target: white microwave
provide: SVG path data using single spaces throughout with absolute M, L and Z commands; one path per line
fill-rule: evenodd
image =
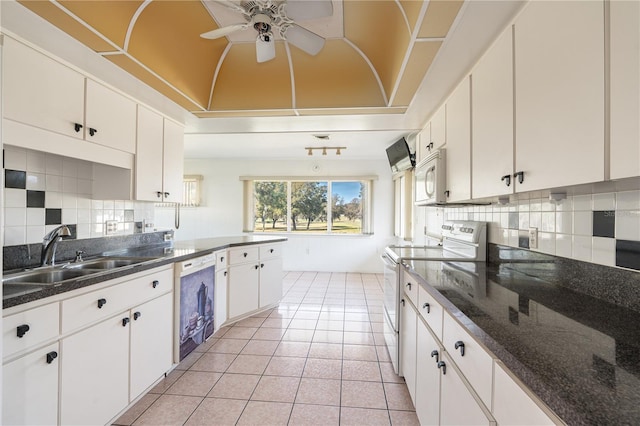
M 433 152 L 416 166 L 414 178 L 415 196 L 414 201 L 416 205 L 429 205 L 442 204 L 446 202 L 446 175 L 445 171 L 446 149 L 440 149 Z

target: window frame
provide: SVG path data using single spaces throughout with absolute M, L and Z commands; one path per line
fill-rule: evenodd
M 313 236 L 334 236 L 359 237 L 373 235 L 373 203 L 374 183 L 379 177 L 369 175 L 365 176 L 248 176 L 239 176 L 243 184 L 243 232 L 257 234 L 266 234 L 270 235 L 277 234 Z M 299 231 L 293 231 L 291 219 L 292 189 L 292 184 L 297 182 L 319 182 L 327 184 L 327 205 L 326 210 L 327 230 L 323 232 Z M 272 232 L 255 231 L 254 188 L 254 182 L 285 182 L 287 186 L 287 214 L 286 221 L 287 227 L 286 231 Z M 364 185 L 362 201 L 362 221 L 361 232 L 353 234 L 333 232 L 331 228 L 332 201 L 332 185 L 336 182 L 358 182 Z

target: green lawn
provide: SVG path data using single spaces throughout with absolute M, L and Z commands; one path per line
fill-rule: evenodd
M 361 221 L 359 220 L 352 221 L 344 220 L 334 220 L 332 227 L 332 233 L 349 234 L 360 234 L 362 231 Z M 297 224 L 297 230 L 291 232 L 310 233 L 327 233 L 327 222 L 312 222 L 307 230 L 307 221 L 299 221 Z M 254 230 L 256 232 L 287 232 L 287 227 L 285 222 L 277 222 L 275 228 L 272 227 L 272 223 L 265 223 L 265 227 L 263 230 L 262 223 L 256 220 Z

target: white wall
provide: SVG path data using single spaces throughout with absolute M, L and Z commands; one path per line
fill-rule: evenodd
M 181 213 L 181 224 L 176 233 L 176 240 L 182 240 L 242 234 L 243 192 L 240 176 L 316 176 L 320 179 L 335 176 L 354 176 L 377 175 L 378 179 L 373 184 L 373 236 L 303 235 L 285 235 L 289 238 L 284 251 L 284 269 L 302 271 L 369 272 L 382 272 L 379 256 L 385 246 L 393 242 L 393 205 L 391 172 L 387 160 L 313 160 L 253 160 L 231 159 L 216 160 L 212 159 L 194 160 L 186 159 L 185 164 L 185 174 L 198 174 L 203 176 L 203 206 L 196 208 L 182 208 Z M 155 212 L 156 227 L 174 227 L 174 210 L 157 208 Z M 313 165 L 320 165 L 320 171 L 312 170 Z

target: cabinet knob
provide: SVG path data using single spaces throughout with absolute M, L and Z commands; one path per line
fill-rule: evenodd
M 245 251 L 243 254 L 243 258 L 244 256 L 246 258 L 248 255 L 247 251 L 246 253 Z
M 411 283 L 407 283 L 406 286 L 406 288 L 407 286 L 410 291 L 411 289 Z
M 260 265 L 260 268 L 264 268 L 264 264 L 262 262 Z
M 155 280 L 152 282 L 152 286 L 154 289 L 159 285 L 159 281 L 158 280 Z
M 430 143 L 426 145 L 426 146 L 429 152 L 430 151 L 431 151 L 434 146 L 434 144 L 435 143 L 431 142 Z
M 446 198 L 449 198 L 450 194 L 450 192 L 451 191 L 448 190 L 444 191 L 444 194 Z
M 506 186 L 509 187 L 511 183 L 511 175 L 505 175 L 501 177 L 501 181 L 505 181 Z
M 405 300 L 403 299 L 401 299 L 400 304 L 401 302 L 402 306 L 405 306 Z
M 135 312 L 133 316 L 134 320 L 136 320 L 141 317 L 141 313 L 139 312 Z
M 100 310 L 107 302 L 106 299 L 102 298 L 97 300 L 97 305 Z
M 56 351 L 52 351 L 46 354 L 46 361 L 49 365 L 50 364 L 58 357 L 58 353 Z
M 260 265 L 256 265 L 254 266 L 256 270 L 260 267 Z
M 446 363 L 443 361 L 439 361 L 437 364 L 437 368 L 441 369 L 443 375 L 446 375 Z
M 221 256 L 220 259 L 221 262 L 224 262 L 225 257 L 223 256 Z
M 170 193 L 169 192 L 165 192 L 163 193 L 165 197 L 169 197 L 170 195 Z
M 74 123 L 74 129 L 76 133 L 80 132 L 80 131 L 83 127 L 83 125 L 79 123 Z
M 160 191 L 156 191 L 157 197 L 160 198 L 162 197 L 162 192 Z
M 524 180 L 524 172 L 522 171 L 518 171 L 520 172 L 516 172 L 513 176 L 515 179 L 517 176 L 519 184 L 522 184 Z
M 30 326 L 26 324 L 24 324 L 17 327 L 17 336 L 18 338 L 22 338 L 30 329 Z
M 439 361 L 439 352 L 437 350 L 433 350 L 431 353 L 431 356 L 432 358 L 435 357 L 435 362 L 438 363 Z
M 97 129 L 93 128 L 89 128 L 89 132 L 90 136 L 93 136 L 98 132 Z
M 273 247 L 272 249 L 269 250 L 270 253 L 273 253 L 274 251 Z
M 430 312 L 430 304 L 425 302 L 422 307 L 422 308 L 427 310 L 427 314 L 431 313 Z
M 122 326 L 124 327 L 130 322 L 130 318 L 128 317 L 126 317 L 122 319 Z
M 227 271 L 225 271 L 224 274 L 225 278 L 227 275 Z
M 459 348 L 461 356 L 464 356 L 465 352 L 465 346 L 464 342 L 460 341 L 456 341 L 454 346 L 457 351 Z

